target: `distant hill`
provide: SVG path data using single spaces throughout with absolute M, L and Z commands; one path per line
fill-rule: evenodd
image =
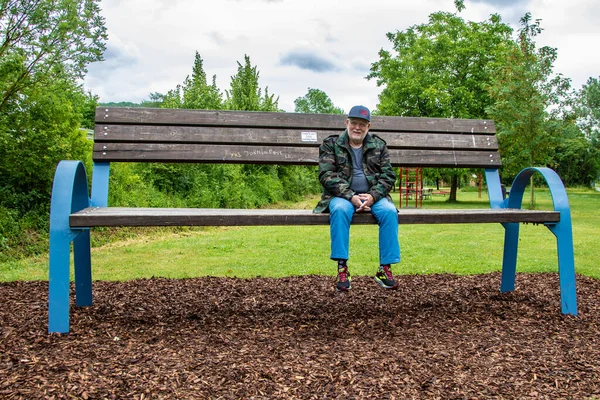
M 99 103 L 99 106 L 114 107 L 143 107 L 143 105 L 141 104 L 130 102 L 108 102 L 104 103 Z

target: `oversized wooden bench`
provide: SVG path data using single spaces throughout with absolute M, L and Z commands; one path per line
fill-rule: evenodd
M 110 164 L 114 162 L 171 162 L 318 165 L 318 148 L 324 137 L 343 132 L 345 116 L 338 115 L 131 108 L 97 108 L 91 198 L 88 193 L 88 183 L 85 168 L 80 161 L 63 161 L 58 164 L 54 182 L 51 204 L 49 280 L 49 332 L 69 332 L 70 243 L 73 241 L 76 306 L 92 305 L 90 241 L 90 228 L 102 226 L 229 226 L 252 225 L 328 225 L 328 214 L 314 214 L 309 210 L 154 208 L 128 208 L 108 206 Z M 505 227 L 504 253 L 500 291 L 514 290 L 520 223 L 544 224 L 553 232 L 557 239 L 562 313 L 577 314 L 572 234 L 570 208 L 564 187 L 558 176 L 549 168 L 527 168 L 520 172 L 511 186 L 510 196 L 504 200 L 498 171 L 501 161 L 493 121 L 476 120 L 396 117 L 373 117 L 371 131 L 388 141 L 393 166 L 416 167 L 482 168 L 485 172 L 490 203 L 490 209 L 461 210 L 401 209 L 398 215 L 400 224 L 500 223 Z M 541 174 L 549 186 L 554 204 L 554 211 L 540 211 L 521 209 L 524 189 L 533 174 Z M 353 224 L 373 224 L 376 220 L 368 213 L 354 215 Z

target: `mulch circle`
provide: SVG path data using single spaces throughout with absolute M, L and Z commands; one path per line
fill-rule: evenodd
M 381 290 L 370 277 L 353 277 L 351 293 L 340 294 L 333 291 L 333 278 L 320 276 L 241 279 L 231 278 L 153 279 L 118 282 L 94 282 L 94 306 L 72 308 L 70 335 L 47 334 L 47 282 L 16 282 L 0 284 L 0 398 L 81 398 L 85 399 L 208 398 L 222 399 L 255 398 L 332 398 L 521 399 L 600 398 L 600 280 L 578 276 L 579 317 L 561 315 L 557 274 L 518 274 L 515 292 L 499 294 L 499 273 L 472 276 L 440 275 L 402 276 L 398 291 Z

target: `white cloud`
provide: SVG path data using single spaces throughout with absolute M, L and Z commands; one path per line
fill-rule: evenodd
M 600 54 L 595 50 L 600 42 L 600 30 L 597 23 L 600 19 L 600 9 L 590 1 L 577 0 L 569 2 L 552 1 L 551 6 L 544 0 L 533 0 L 532 5 L 532 17 L 541 19 L 541 26 L 544 30 L 537 39 L 538 46 L 549 46 L 557 49 L 558 56 L 554 65 L 556 73 L 561 73 L 572 80 L 573 86 L 578 89 L 591 77 L 600 77 Z
M 136 43 L 130 42 L 124 42 L 116 35 L 110 37 L 107 47 L 103 55 L 104 61 L 90 65 L 90 68 L 96 77 L 104 77 L 108 75 L 113 71 L 117 69 L 132 67 L 136 67 L 141 57 L 141 53 Z
M 231 0 L 223 1 L 201 0 L 104 0 L 102 6 L 110 37 L 105 62 L 92 65 L 85 81 L 86 88 L 99 95 L 102 101 L 142 101 L 152 92 L 164 93 L 182 82 L 191 71 L 196 50 L 202 56 L 206 73 L 210 77 L 217 74 L 217 84 L 223 91 L 229 87 L 230 77 L 236 73 L 238 62 L 243 62 L 246 53 L 260 72 L 260 84 L 280 98 L 280 108 L 293 112 L 295 98 L 305 95 L 309 87 L 323 90 L 337 106 L 348 110 L 353 104 L 360 103 L 375 109 L 380 91 L 374 81 L 365 80 L 372 62 L 377 61 L 379 49 L 392 47 L 385 34 L 427 22 L 429 14 L 440 10 L 455 12 L 452 0 L 424 0 L 419 2 L 395 0 L 347 1 L 327 0 Z M 480 0 L 475 2 L 466 0 L 462 18 L 481 22 L 497 11 L 517 30 L 519 17 L 529 10 L 535 18 L 541 18 L 544 31 L 537 42 L 558 48 L 559 57 L 555 65 L 557 71 L 571 78 L 576 86 L 583 84 L 589 76 L 598 76 L 598 58 L 594 45 L 599 39 L 596 24 L 600 16 L 590 0 L 534 0 L 524 1 Z M 316 73 L 324 64 L 327 68 Z

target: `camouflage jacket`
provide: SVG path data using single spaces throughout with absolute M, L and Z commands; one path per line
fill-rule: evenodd
M 334 197 L 341 197 L 350 200 L 355 193 L 350 187 L 352 178 L 353 166 L 352 156 L 354 156 L 349 143 L 349 136 L 347 130 L 341 135 L 332 135 L 324 139 L 319 149 L 319 165 L 318 176 L 323 189 L 322 197 L 312 213 L 319 213 L 328 212 L 329 201 Z M 363 142 L 363 156 L 362 165 L 370 188 L 368 193 L 372 195 L 376 202 L 384 197 L 388 197 L 391 190 L 394 186 L 396 179 L 396 175 L 391 165 L 388 149 L 384 140 L 368 132 Z

